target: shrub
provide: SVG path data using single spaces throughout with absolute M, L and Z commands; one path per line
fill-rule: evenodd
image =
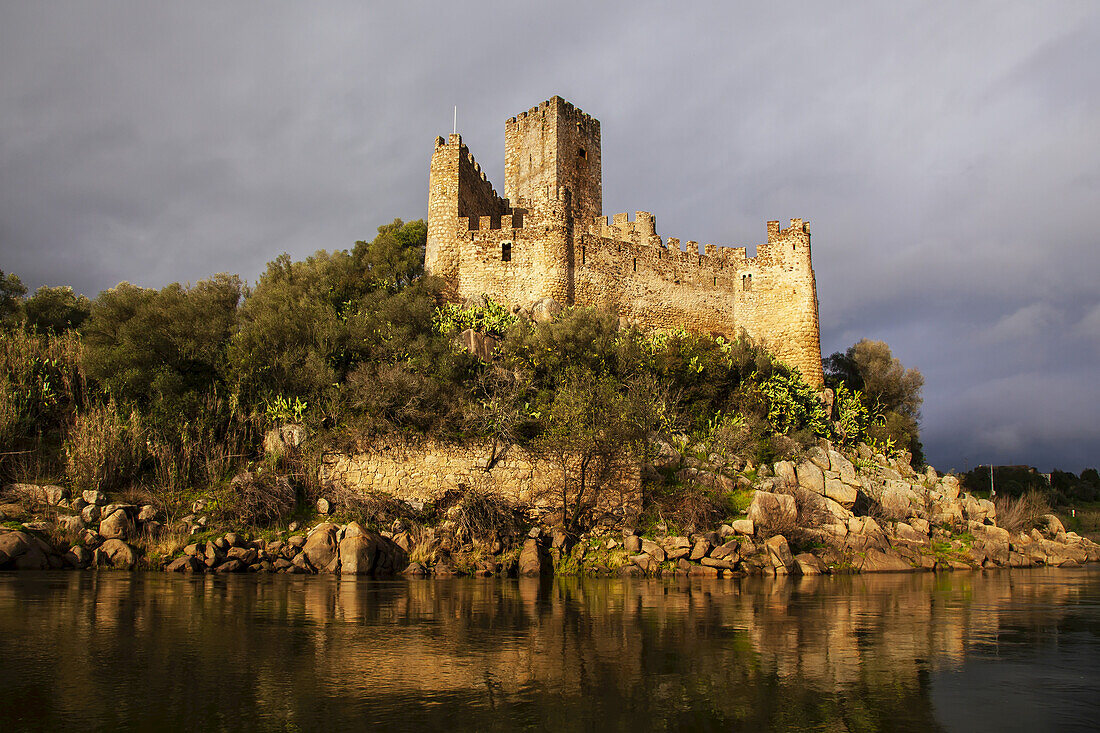
M 483 541 L 498 538 L 504 538 L 519 534 L 526 524 L 524 512 L 512 503 L 499 495 L 475 486 L 444 496 L 438 503 L 438 508 L 446 510 L 446 516 L 456 524 L 456 537 L 463 539 L 474 539 Z
M 297 492 L 286 476 L 274 474 L 268 470 L 242 472 L 233 478 L 229 486 L 229 491 L 219 498 L 218 505 L 223 515 L 232 522 L 239 523 L 261 525 L 267 524 L 289 514 L 297 504 Z
M 0 331 L 0 445 L 12 445 L 23 439 L 59 430 L 68 417 L 83 401 L 86 390 L 80 338 L 72 332 L 59 335 L 26 333 L 20 330 Z
M 1044 495 L 1037 491 L 1031 490 L 1015 498 L 1010 496 L 998 494 L 994 500 L 997 524 L 1013 534 L 1029 530 L 1038 526 L 1043 516 L 1052 513 L 1052 508 Z

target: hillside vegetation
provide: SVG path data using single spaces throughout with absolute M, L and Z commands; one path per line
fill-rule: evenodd
M 381 434 L 422 434 L 453 442 L 485 437 L 549 455 L 653 451 L 658 437 L 682 450 L 750 467 L 795 457 L 822 438 L 851 448 L 865 441 L 884 454 L 919 451 L 920 374 L 902 367 L 881 342 L 863 342 L 827 361 L 836 403 L 830 415 L 807 382 L 745 336 L 733 339 L 682 332 L 644 331 L 621 324 L 613 314 L 580 308 L 533 314 L 511 311 L 489 299 L 458 305 L 443 302 L 439 283 L 423 273 L 426 224 L 397 220 L 348 251 L 318 252 L 302 261 L 278 256 L 252 288 L 233 275 L 220 274 L 192 285 L 173 284 L 158 290 L 123 282 L 89 301 L 68 288 L 42 288 L 29 297 L 16 276 L 1 274 L 0 474 L 5 482 L 58 483 L 75 489 L 129 492 L 153 503 L 170 517 L 185 511 L 197 497 L 216 496 L 225 515 L 253 519 L 287 514 L 318 499 L 317 462 L 322 447 L 356 444 Z M 264 459 L 264 433 L 285 424 L 301 425 L 307 439 L 297 449 Z M 673 487 L 652 494 L 682 504 L 728 504 L 730 496 L 684 497 Z M 480 358 L 464 348 L 458 335 L 469 329 L 490 346 L 492 357 Z M 258 492 L 235 491 L 230 482 L 244 470 L 257 475 Z M 276 476 L 289 478 L 293 493 L 275 491 Z M 273 507 L 262 496 L 266 485 L 278 499 Z

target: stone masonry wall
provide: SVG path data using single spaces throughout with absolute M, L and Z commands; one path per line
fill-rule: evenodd
M 562 474 L 560 466 L 542 460 L 513 445 L 489 470 L 485 470 L 492 456 L 492 445 L 489 441 L 460 445 L 430 441 L 412 441 L 401 438 L 380 442 L 354 454 L 331 452 L 323 457 L 320 475 L 323 487 L 337 486 L 360 492 L 381 492 L 409 502 L 433 502 L 449 491 L 473 488 L 485 490 L 522 505 L 547 507 L 560 506 Z M 611 470 L 604 506 L 640 506 L 641 490 L 640 463 L 625 460 Z

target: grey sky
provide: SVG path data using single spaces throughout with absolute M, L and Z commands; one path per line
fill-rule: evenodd
M 394 217 L 413 219 L 426 214 L 427 167 L 435 135 L 450 132 L 452 105 L 459 105 L 459 131 L 500 190 L 503 177 L 503 121 L 557 93 L 602 121 L 605 212 L 652 210 L 662 235 L 730 245 L 754 245 L 765 238 L 765 220 L 798 217 L 812 221 L 825 354 L 865 337 L 887 340 L 904 363 L 925 373 L 924 439 L 929 460 L 943 469 L 992 461 L 1074 469 L 1099 464 L 1100 240 L 1094 220 L 1100 196 L 1100 10 L 1097 3 L 489 3 L 308 3 L 2 2 L 0 6 L 0 268 L 18 273 L 27 285 L 68 284 L 91 295 L 122 280 L 155 287 L 230 270 L 253 281 L 275 255 L 348 247 Z

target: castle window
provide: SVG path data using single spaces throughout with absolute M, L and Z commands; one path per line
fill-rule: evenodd
M 712 278 L 712 284 L 713 286 L 717 286 L 717 278 L 716 276 Z
M 585 149 L 583 148 L 579 148 L 578 153 L 579 158 L 583 160 L 587 160 L 587 154 Z
M 743 287 L 743 291 L 750 291 L 752 288 L 752 278 L 751 273 L 747 275 L 743 275 L 742 279 Z
M 633 271 L 637 272 L 637 258 L 634 258 L 633 261 Z
M 586 248 L 582 246 L 581 249 L 582 261 L 582 265 L 586 263 Z
M 511 250 L 512 242 L 502 242 L 501 249 L 501 258 L 503 262 L 511 262 Z

